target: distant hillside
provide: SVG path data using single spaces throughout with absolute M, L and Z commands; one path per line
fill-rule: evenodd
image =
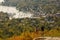
M 34 4 L 35 2 L 36 6 L 38 4 L 56 4 L 56 6 L 59 2 L 60 4 L 60 0 L 3 0 L 5 1 L 4 4 L 4 5 L 8 5 L 17 6 L 19 4 L 23 4 L 27 3 L 30 4 Z
M 35 15 L 38 14 L 39 15 L 41 13 L 47 13 L 45 14 L 50 13 L 58 13 L 56 12 L 60 11 L 60 0 L 5 0 L 5 2 L 1 4 L 8 6 L 14 6 L 20 11 L 25 11 L 23 12 L 28 11 L 29 11 L 35 14 Z
M 6 1 L 2 4 L 5 5 L 9 6 L 13 6 L 17 5 L 18 1 L 19 0 L 3 0 Z

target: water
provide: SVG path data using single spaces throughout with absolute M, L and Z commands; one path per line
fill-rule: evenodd
M 25 12 L 27 13 L 17 10 L 16 7 L 6 6 L 4 6 L 0 5 L 0 12 L 8 13 L 10 19 L 15 18 L 24 18 L 29 17 L 27 18 L 33 17 L 31 16 L 34 15 L 29 12 Z M 4 2 L 4 0 L 0 0 L 0 3 Z

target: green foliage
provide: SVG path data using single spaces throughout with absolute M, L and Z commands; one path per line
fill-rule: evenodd
M 47 30 L 46 34 L 44 34 L 45 36 L 50 36 L 51 35 L 51 36 L 60 36 L 59 32 L 60 33 L 60 17 L 56 17 L 54 14 L 55 14 L 59 12 L 60 13 L 60 6 L 59 6 L 59 1 L 52 1 L 52 0 L 23 0 L 23 1 L 22 0 L 18 0 L 19 2 L 16 3 L 16 5 L 15 5 L 15 2 L 14 1 L 16 1 L 16 0 L 12 0 L 12 4 L 14 4 L 14 6 L 16 6 L 17 9 L 21 11 L 30 11 L 33 12 L 37 14 L 38 11 L 40 13 L 52 14 L 52 17 L 49 15 L 46 18 L 41 17 L 41 18 L 21 18 L 21 19 L 12 19 L 12 20 L 9 20 L 9 18 L 7 13 L 0 12 L 0 38 L 9 38 L 13 36 L 21 35 L 22 33 L 29 32 L 29 33 L 38 32 L 41 31 L 42 33 L 44 32 Z M 55 33 L 56 32 L 56 34 L 53 35 L 53 33 Z M 47 35 L 47 31 L 49 34 Z M 8 2 L 7 5 L 10 5 L 8 4 L 9 2 Z M 53 32 L 50 34 L 50 32 Z M 11 0 L 9 0 L 11 2 Z M 46 21 L 45 19 L 47 19 Z M 54 21 L 53 23 L 52 21 Z M 58 2 L 58 3 L 55 3 Z M 57 4 L 58 4 L 58 5 Z M 54 31 L 55 30 L 55 31 Z M 57 32 L 56 31 L 57 31 Z
M 7 13 L 0 12 L 0 21 L 7 21 L 9 18 Z
M 41 30 L 45 29 L 43 30 L 46 30 L 51 31 L 49 30 L 56 28 L 58 30 L 60 29 L 58 29 L 60 24 L 59 23 L 58 21 L 53 23 L 48 23 L 47 21 L 37 18 L 24 18 L 26 19 L 22 18 L 20 19 L 14 19 L 6 21 L 1 22 L 0 20 L 0 37 L 3 38 L 9 38 L 13 36 L 13 35 L 17 35 L 15 36 L 20 35 L 25 32 L 31 32 L 29 33 L 34 32 L 36 32 L 40 31 L 45 32 Z M 57 26 L 58 24 L 58 28 Z M 42 28 L 43 28 L 44 29 L 42 29 Z

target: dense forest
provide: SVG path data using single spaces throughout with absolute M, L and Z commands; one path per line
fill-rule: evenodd
M 56 16 L 53 16 L 53 18 L 52 17 L 47 17 L 47 20 L 45 20 L 46 18 L 41 17 L 43 18 L 27 18 L 15 19 L 9 20 L 9 18 L 7 14 L 2 12 L 0 12 L 1 16 L 0 14 L 0 39 L 3 40 L 34 40 L 32 39 L 36 37 L 40 37 L 43 36 L 41 37 L 46 36 L 54 36 L 52 37 L 56 36 L 54 37 L 60 36 L 60 17 Z M 54 22 L 50 21 L 53 19 L 54 20 Z
M 30 12 L 31 12 L 38 16 L 39 14 L 45 14 L 46 17 L 42 17 L 45 15 L 41 16 L 37 17 L 39 18 L 26 18 L 14 19 L 14 17 L 11 21 L 9 18 L 9 15 L 6 13 L 0 12 L 0 40 L 32 40 L 37 37 L 42 37 L 46 36 L 55 37 L 60 37 L 60 0 L 5 0 L 5 2 L 2 2 L 2 5 L 9 6 L 15 6 L 17 10 L 25 12 L 29 11 Z M 37 15 L 37 14 L 38 14 L 38 15 Z

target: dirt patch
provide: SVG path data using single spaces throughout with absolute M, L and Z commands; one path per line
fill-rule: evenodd
M 41 37 L 33 39 L 34 40 L 60 40 L 60 37 Z

